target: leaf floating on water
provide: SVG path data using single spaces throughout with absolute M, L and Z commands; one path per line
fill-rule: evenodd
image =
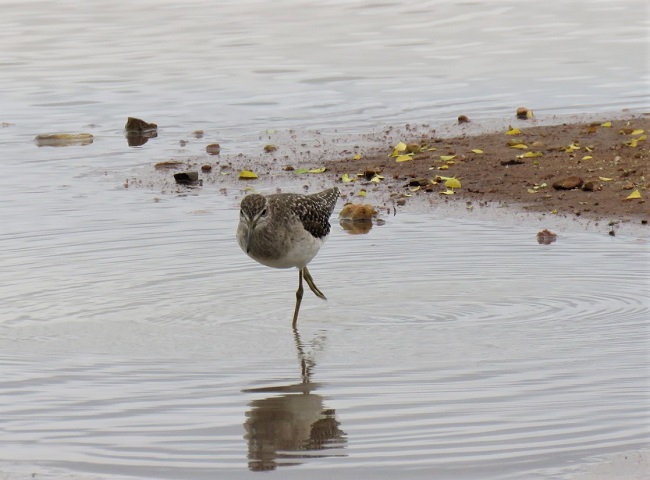
M 582 160 L 592 160 L 593 158 L 593 157 L 589 155 L 585 155 L 587 156 L 582 157 Z
M 295 169 L 294 172 L 296 174 L 304 174 L 308 172 L 308 169 L 304 168 L 297 168 L 299 169 Z
M 354 181 L 355 177 L 350 176 L 348 173 L 344 173 L 341 178 L 341 180 L 345 183 L 350 183 L 350 182 Z
M 509 130 L 504 134 L 509 135 L 519 135 L 522 133 L 520 129 L 516 128 L 514 128 L 511 126 L 509 126 Z
M 629 146 L 629 147 L 633 148 L 637 147 L 638 141 L 638 139 L 634 138 L 633 137 L 630 141 L 626 142 L 625 141 L 625 145 Z
M 244 179 L 246 180 L 255 179 L 259 178 L 257 174 L 249 170 L 242 170 L 239 175 L 239 179 Z
M 520 149 L 528 149 L 528 146 L 524 144 L 520 143 L 516 143 L 518 144 L 511 145 L 511 148 Z
M 484 152 L 483 150 L 479 149 L 472 149 L 471 152 L 477 154 L 483 154 Z
M 447 164 L 443 165 L 437 168 L 440 170 L 445 170 L 449 168 L 449 166 L 450 165 Z
M 627 198 L 626 196 L 626 200 L 639 199 L 643 197 L 638 189 L 636 190 L 634 190 Z
M 306 172 L 310 173 L 315 174 L 326 172 L 325 171 L 328 169 L 325 167 L 321 167 L 321 168 L 310 169 Z
M 613 178 L 609 178 L 600 176 L 599 179 L 604 182 L 608 182 L 612 180 L 613 180 Z
M 451 160 L 456 157 L 456 154 L 452 155 L 444 155 L 440 156 L 440 158 L 441 160 L 446 162 Z
M 404 162 L 408 161 L 413 160 L 413 157 L 410 155 L 400 155 L 396 157 L 396 162 Z
M 448 190 L 439 192 L 440 194 L 447 195 L 451 195 L 455 193 L 453 190 L 449 189 Z
M 611 121 L 607 121 L 605 122 L 600 125 L 601 127 L 605 127 L 607 128 L 612 127 L 612 123 Z
M 637 130 L 633 130 L 630 135 L 640 135 L 644 133 L 644 130 L 642 129 L 635 129 Z
M 450 189 L 459 188 L 461 188 L 461 183 L 458 179 L 454 178 L 450 178 L 445 181 L 445 186 Z

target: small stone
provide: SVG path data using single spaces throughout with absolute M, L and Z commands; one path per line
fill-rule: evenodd
M 458 124 L 469 123 L 470 121 L 470 119 L 465 115 L 460 115 L 457 120 L 458 122 Z
M 130 133 L 139 133 L 148 132 L 152 131 L 157 130 L 157 124 L 147 122 L 141 119 L 133 117 L 128 117 L 125 127 L 125 130 Z
M 623 182 L 621 185 L 621 190 L 633 190 L 635 187 L 634 183 L 628 180 L 628 181 Z
M 590 181 L 586 181 L 581 188 L 585 191 L 598 191 L 602 190 L 602 186 L 599 182 L 592 180 L 588 180 Z
M 523 120 L 527 120 L 529 118 L 529 114 L 530 110 L 525 107 L 518 107 L 516 111 L 516 117 L 519 119 Z
M 215 144 L 210 144 L 206 146 L 206 153 L 210 154 L 211 155 L 219 155 L 220 153 L 220 145 L 217 143 L 213 143 Z
M 170 161 L 165 161 L 156 163 L 153 167 L 157 170 L 162 170 L 177 169 L 185 165 L 185 163 L 180 161 L 168 160 Z
M 343 207 L 339 215 L 342 220 L 353 221 L 366 221 L 372 219 L 373 216 L 377 215 L 377 211 L 372 205 L 368 204 L 355 204 L 349 203 Z
M 430 184 L 429 179 L 424 177 L 418 177 L 420 178 L 415 178 L 410 180 L 407 186 L 412 186 L 410 187 L 417 186 L 425 186 Z
M 268 144 L 264 146 L 264 152 L 269 153 L 271 153 L 277 151 L 278 147 L 276 145 L 270 144 Z
M 174 174 L 174 178 L 176 183 L 184 185 L 192 185 L 198 183 L 198 172 L 183 172 Z
M 198 139 L 203 138 L 204 134 L 204 131 L 202 130 L 195 130 L 192 134 L 194 137 Z
M 571 190 L 576 188 L 580 188 L 584 182 L 582 178 L 575 176 L 567 177 L 559 180 L 553 183 L 553 188 L 557 190 Z
M 412 153 L 416 154 L 421 152 L 421 147 L 419 144 L 415 143 L 410 143 L 406 145 L 406 149 L 405 151 L 408 155 L 408 153 Z
M 548 245 L 556 241 L 557 237 L 557 234 L 547 229 L 545 229 L 537 233 L 537 240 L 539 244 L 541 244 Z
M 211 172 L 212 170 L 212 166 L 208 164 L 206 164 L 201 166 L 201 170 L 204 172 Z

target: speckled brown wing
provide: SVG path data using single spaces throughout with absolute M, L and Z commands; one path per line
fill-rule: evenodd
M 294 211 L 302 223 L 305 230 L 316 238 L 323 239 L 329 235 L 331 226 L 329 222 L 329 219 L 335 207 L 339 194 L 339 189 L 335 187 L 324 191 L 309 195 L 300 197 Z

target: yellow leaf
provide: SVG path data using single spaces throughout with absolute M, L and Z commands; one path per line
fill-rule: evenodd
M 638 139 L 632 138 L 629 142 L 625 142 L 626 145 L 632 148 L 638 147 L 637 146 Z
M 528 193 L 532 194 L 539 193 L 538 190 L 532 189 L 530 188 L 526 191 L 528 191 Z
M 506 133 L 506 135 L 518 135 L 522 133 L 519 128 L 513 128 L 511 125 Z
M 453 190 L 447 189 L 449 190 L 438 192 L 441 194 L 447 195 L 451 195 L 455 193 Z
M 438 149 L 435 147 L 430 147 L 425 150 L 429 151 L 435 151 Z
M 308 173 L 312 173 L 316 174 L 318 173 L 322 173 L 326 171 L 326 167 L 320 167 L 322 168 L 310 169 L 309 168 Z
M 472 149 L 471 152 L 477 154 L 482 154 L 484 153 L 483 150 L 479 149 Z
M 543 156 L 542 152 L 538 152 L 528 151 L 530 152 L 525 152 L 524 154 L 516 156 L 519 158 L 532 158 L 539 157 Z
M 354 181 L 354 177 L 350 176 L 348 173 L 344 173 L 341 178 L 341 180 L 345 183 L 349 183 L 353 181 Z
M 643 134 L 645 135 L 642 135 L 635 140 L 639 141 L 645 141 L 647 139 L 647 135 Z
M 570 153 L 576 150 L 579 150 L 580 148 L 579 144 L 573 143 L 567 147 L 566 146 L 565 151 Z
M 390 156 L 399 156 L 400 154 L 400 152 L 402 152 L 406 150 L 407 146 L 404 142 L 399 142 L 399 143 L 395 145 L 394 149 Z
M 363 197 L 364 197 L 368 194 L 367 193 L 365 189 L 361 189 L 358 194 L 358 196 Z
M 519 143 L 517 144 L 511 145 L 511 148 L 520 149 L 528 149 L 528 146 L 524 144 Z
M 376 173 L 370 181 L 376 183 L 378 183 L 386 177 L 381 176 L 377 174 Z
M 556 209 L 554 209 L 549 212 L 552 214 L 557 214 L 558 212 L 558 210 Z
M 355 160 L 360 160 L 362 158 L 361 154 L 357 154 L 352 158 Z
M 437 168 L 440 170 L 445 170 L 449 168 L 449 165 L 445 164 L 446 165 L 443 165 Z
M 585 147 L 585 149 L 586 151 L 591 153 L 593 150 L 593 148 L 589 147 Z
M 637 130 L 632 131 L 630 135 L 639 135 L 644 133 L 644 130 L 642 129 L 635 129 Z
M 587 155 L 583 157 L 582 160 L 589 160 L 593 159 L 593 157 L 589 155 Z
M 396 157 L 396 162 L 404 162 L 408 161 L 413 160 L 413 157 L 410 155 L 400 155 Z
M 242 170 L 239 175 L 239 179 L 257 179 L 258 177 L 258 175 L 253 172 L 249 170 Z
M 444 155 L 440 156 L 440 159 L 445 162 L 451 160 L 456 157 L 455 153 L 454 155 Z
M 414 187 L 409 187 L 409 191 L 414 192 L 415 192 L 421 189 L 421 187 L 419 186 L 412 186 Z
M 601 127 L 606 127 L 608 128 L 612 126 L 612 122 L 611 121 L 607 121 L 603 123 L 602 122 Z
M 461 183 L 458 179 L 454 178 L 451 178 L 445 181 L 445 185 L 448 189 L 461 188 Z
M 613 178 L 609 178 L 600 176 L 599 179 L 604 182 L 607 182 L 613 180 Z
M 626 198 L 627 200 L 638 199 L 642 198 L 642 197 L 638 189 L 636 190 L 635 190 L 627 197 Z
M 529 119 L 533 118 L 534 115 L 532 110 L 528 110 L 526 114 L 526 117 Z

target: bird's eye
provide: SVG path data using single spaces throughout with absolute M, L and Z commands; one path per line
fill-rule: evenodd
M 267 208 L 264 208 L 261 213 L 261 216 L 266 216 L 267 214 Z

